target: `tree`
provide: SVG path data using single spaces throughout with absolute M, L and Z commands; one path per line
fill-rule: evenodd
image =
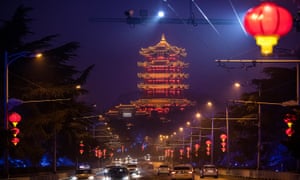
M 84 89 L 76 89 L 75 85 L 83 85 L 88 77 L 94 66 L 93 64 L 82 71 L 77 70 L 75 66 L 70 65 L 72 60 L 76 58 L 76 51 L 80 46 L 78 42 L 69 42 L 57 47 L 53 47 L 51 42 L 60 36 L 56 35 L 49 35 L 40 39 L 29 42 L 22 41 L 32 34 L 28 25 L 33 20 L 26 16 L 32 9 L 21 5 L 16 9 L 15 13 L 11 19 L 7 21 L 2 21 L 0 28 L 0 44 L 1 62 L 3 62 L 4 52 L 14 53 L 22 51 L 28 51 L 32 52 L 43 51 L 43 60 L 40 62 L 34 62 L 32 58 L 24 58 L 13 63 L 9 67 L 9 91 L 10 97 L 20 99 L 24 102 L 31 100 L 43 100 L 39 103 L 24 103 L 13 110 L 22 113 L 22 121 L 19 127 L 21 129 L 20 138 L 21 140 L 17 147 L 10 150 L 12 156 L 29 159 L 34 166 L 38 166 L 42 156 L 50 152 L 53 148 L 54 137 L 56 137 L 57 149 L 58 155 L 68 157 L 75 160 L 77 143 L 81 139 L 86 138 L 91 139 L 86 129 L 91 122 L 73 118 L 88 115 L 92 112 L 92 107 L 83 102 L 78 102 L 77 97 L 82 94 L 89 93 Z M 1 144 L 5 144 L 6 138 L 1 137 Z M 44 100 L 54 100 L 50 102 L 42 102 Z M 6 134 L 3 128 L 0 134 Z M 4 73 L 3 65 L 0 72 Z M 3 85 L 3 78 L 1 78 L 1 85 Z M 60 99 L 67 99 L 67 101 L 60 101 Z M 0 93 L 3 94 L 3 90 L 3 86 Z M 1 111 L 2 118 L 4 112 Z
M 276 168 L 280 167 L 280 163 L 290 166 L 298 159 L 299 161 L 299 156 L 297 155 L 299 144 L 297 140 L 296 135 L 292 138 L 286 141 L 285 127 L 286 125 L 283 121 L 284 115 L 288 112 L 292 112 L 297 114 L 297 121 L 299 121 L 299 107 L 285 107 L 278 105 L 273 105 L 261 104 L 261 132 L 262 130 L 261 139 L 261 163 L 262 168 Z M 258 88 L 253 92 L 242 94 L 241 99 L 256 102 L 267 102 L 280 103 L 291 100 L 296 100 L 296 68 L 268 67 L 263 70 L 267 78 L 263 79 L 253 79 L 251 84 Z M 257 121 L 247 122 L 241 121 L 233 127 L 235 130 L 242 129 L 245 135 L 246 136 L 236 135 L 236 141 L 252 141 L 252 148 L 254 145 L 254 150 L 251 155 L 255 158 L 257 150 L 255 150 L 257 147 L 255 143 L 257 139 Z M 258 109 L 258 104 L 253 103 L 236 106 L 233 111 L 241 115 L 246 114 L 253 114 L 253 117 L 257 117 Z M 284 142 L 286 149 L 278 146 Z M 295 125 L 295 131 L 299 132 L 300 131 L 299 127 Z M 274 162 L 274 159 L 278 159 L 279 157 L 281 161 Z M 288 159 L 287 154 L 291 154 Z M 251 150 L 247 152 L 251 154 Z M 295 165 L 293 168 L 296 169 Z M 241 139 L 243 137 L 246 139 Z M 293 157 L 294 161 L 292 162 Z

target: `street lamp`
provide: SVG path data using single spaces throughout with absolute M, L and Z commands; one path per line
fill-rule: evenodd
M 31 52 L 27 51 L 22 51 L 17 53 L 9 54 L 6 50 L 4 53 L 4 70 L 5 68 L 4 75 L 4 129 L 7 130 L 9 129 L 8 116 L 8 110 L 9 92 L 9 65 L 18 60 L 22 58 L 29 57 L 35 57 L 39 58 L 43 56 L 42 55 L 41 53 L 33 55 Z M 9 177 L 9 156 L 8 143 L 7 146 L 5 150 L 5 168 L 7 177 Z
M 8 109 L 9 91 L 9 65 L 18 60 L 25 57 L 34 57 L 38 58 L 42 57 L 42 55 L 41 53 L 35 54 L 34 55 L 30 52 L 28 51 L 24 51 L 12 54 L 9 54 L 6 50 L 4 53 L 4 66 L 5 70 L 4 75 L 4 101 L 5 99 L 4 106 L 4 126 L 7 131 L 8 129 Z
M 214 116 L 212 111 L 211 116 L 211 164 L 213 164 L 214 158 Z M 208 100 L 207 105 L 209 108 L 212 108 L 213 104 L 210 100 L 209 102 Z

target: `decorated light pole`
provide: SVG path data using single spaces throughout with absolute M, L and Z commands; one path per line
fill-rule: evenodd
M 210 140 L 208 140 L 205 142 L 207 147 L 206 148 L 206 152 L 207 156 L 210 156 L 211 154 L 211 147 L 212 141 Z
M 221 151 L 224 152 L 226 151 L 226 143 L 227 135 L 226 134 L 222 134 L 220 135 L 221 143 Z
M 288 127 L 285 132 L 288 137 L 291 137 L 294 133 L 294 129 L 292 128 L 293 124 L 296 120 L 296 115 L 294 114 L 287 113 L 289 114 L 286 114 L 284 118 L 284 122 L 286 123 Z
M 14 126 L 10 129 L 13 134 L 13 136 L 11 140 L 11 141 L 15 146 L 19 143 L 20 139 L 17 136 L 20 132 L 19 128 L 17 128 L 18 123 L 20 122 L 22 118 L 21 117 L 18 113 L 14 112 L 10 114 L 8 118 L 10 123 Z
M 289 11 L 282 7 L 270 2 L 265 2 L 254 8 L 249 9 L 244 18 L 244 26 L 247 32 L 251 35 L 256 39 L 256 44 L 260 46 L 262 55 L 268 55 L 272 54 L 273 50 L 273 46 L 277 44 L 279 38 L 284 35 L 288 33 L 292 27 L 293 19 Z

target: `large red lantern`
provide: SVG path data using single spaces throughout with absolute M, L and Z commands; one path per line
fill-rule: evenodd
M 9 115 L 9 120 L 13 125 L 13 127 L 16 127 L 19 122 L 21 121 L 21 117 L 18 113 L 14 112 Z
M 251 9 L 247 12 L 244 18 L 244 24 L 246 31 L 256 39 L 256 44 L 261 46 L 261 54 L 266 55 L 272 54 L 273 50 L 273 46 L 277 44 L 279 38 L 287 33 L 292 29 L 293 19 L 291 15 L 288 10 L 273 3 L 269 2 L 264 2 L 258 6 Z

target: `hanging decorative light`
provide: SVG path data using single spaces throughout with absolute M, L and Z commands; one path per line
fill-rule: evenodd
M 222 134 L 220 135 L 221 143 L 221 151 L 224 152 L 226 151 L 226 142 L 225 142 L 227 138 L 227 135 L 226 134 Z
M 13 125 L 13 127 L 16 127 L 19 122 L 21 121 L 21 117 L 18 113 L 14 112 L 9 115 L 9 120 Z
M 11 140 L 12 143 L 16 146 L 20 141 L 20 139 L 16 137 L 13 137 Z
M 211 152 L 210 153 L 211 149 L 211 144 L 212 144 L 211 140 L 206 140 L 205 144 L 207 145 L 206 149 L 207 151 L 206 152 L 207 156 L 209 156 Z
M 273 50 L 273 46 L 277 44 L 279 38 L 284 35 L 288 33 L 292 27 L 293 19 L 289 11 L 282 7 L 270 2 L 265 2 L 254 8 L 249 9 L 244 18 L 244 24 L 246 31 L 256 39 L 256 44 L 261 46 L 261 51 L 262 55 L 268 55 L 272 54 Z

